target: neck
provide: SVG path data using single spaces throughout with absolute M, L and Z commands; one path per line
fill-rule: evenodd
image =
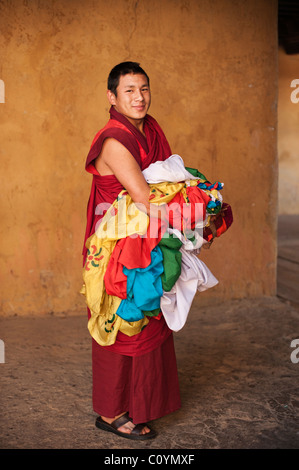
M 124 114 L 122 114 L 134 127 L 144 135 L 144 118 L 140 119 L 134 119 L 129 117 Z
M 131 123 L 135 127 L 144 135 L 145 135 L 143 128 L 144 128 L 144 119 L 136 121 L 137 120 L 134 120 L 127 118 Z
M 113 116 L 117 119 L 123 119 L 128 122 L 136 129 L 145 137 L 146 137 L 146 135 L 144 131 L 144 124 L 145 118 L 138 120 L 136 120 L 129 118 L 123 114 L 119 113 L 113 106 L 111 106 L 110 111 L 111 116 L 113 117 Z

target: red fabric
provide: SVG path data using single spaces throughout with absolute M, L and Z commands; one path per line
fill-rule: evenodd
M 171 155 L 171 149 L 162 130 L 157 122 L 151 116 L 147 115 L 144 121 L 144 130 L 146 137 L 125 118 L 112 107 L 110 110 L 110 120 L 103 129 L 98 132 L 93 140 L 86 162 L 85 170 L 93 175 L 91 191 L 87 209 L 87 223 L 83 251 L 83 259 L 85 263 L 87 252 L 85 245 L 87 239 L 95 232 L 96 226 L 100 221 L 104 214 L 97 210 L 99 204 L 106 203 L 107 209 L 113 202 L 121 190 L 124 189 L 117 179 L 114 175 L 102 176 L 98 173 L 94 166 L 94 161 L 100 153 L 105 138 L 112 137 L 116 139 L 120 142 L 129 150 L 140 166 L 142 170 L 148 167 L 151 163 L 164 160 Z M 159 320 L 155 317 L 150 317 L 148 325 L 143 329 L 141 333 L 130 337 L 120 332 L 117 335 L 116 341 L 113 345 L 102 347 L 121 354 L 134 356 L 140 352 L 144 353 L 154 349 L 161 345 L 171 333 L 162 315 Z M 87 315 L 91 316 L 89 310 Z
M 112 418 L 127 411 L 135 424 L 147 422 L 159 418 L 180 408 L 181 404 L 175 353 L 172 334 L 161 346 L 149 353 L 130 357 L 112 353 L 101 347 L 93 340 L 93 407 L 95 412 L 102 416 Z
M 190 205 L 187 204 L 181 192 L 175 195 L 175 197 L 167 204 L 169 225 L 174 228 L 180 231 L 187 230 L 193 230 L 195 227 L 195 222 L 199 220 L 199 219 L 204 220 L 206 216 L 206 207 L 210 199 L 206 193 L 196 186 L 185 188 Z
M 231 207 L 228 203 L 223 202 L 221 211 L 215 217 L 214 222 L 213 220 L 216 230 L 216 237 L 218 237 L 222 235 L 222 234 L 226 232 L 233 222 L 233 215 Z M 210 227 L 205 227 L 203 231 L 203 238 L 209 242 L 213 240 L 213 233 Z
M 155 349 L 159 346 L 170 336 L 172 332 L 167 325 L 163 315 L 159 317 L 149 317 L 149 322 L 143 330 L 138 334 L 133 336 L 129 336 L 118 331 L 117 339 L 115 343 L 111 345 L 102 347 L 110 351 L 129 356 L 135 357 L 138 355 L 148 353 Z

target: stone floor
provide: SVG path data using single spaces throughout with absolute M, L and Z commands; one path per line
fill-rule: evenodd
M 181 452 L 185 449 L 299 449 L 299 364 L 299 283 L 298 235 L 299 217 L 283 221 L 279 226 L 278 281 L 278 297 L 236 300 L 203 308 L 195 301 L 184 329 L 175 334 L 175 340 L 182 399 L 182 409 L 151 424 L 160 434 L 155 440 L 139 443 L 100 431 L 93 425 L 96 417 L 91 406 L 91 363 L 90 340 L 84 316 L 64 317 L 10 317 L 0 319 L 0 336 L 5 344 L 5 363 L 0 364 L 1 380 L 0 409 L 0 449 L 105 449 L 110 452 L 119 449 L 135 450 L 140 449 L 173 449 Z M 290 347 L 293 339 L 298 339 L 297 347 Z

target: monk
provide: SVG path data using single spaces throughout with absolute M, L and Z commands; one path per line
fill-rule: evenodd
M 93 409 L 99 415 L 96 421 L 96 426 L 105 431 L 112 432 L 125 438 L 142 440 L 154 438 L 157 434 L 147 423 L 179 409 L 181 405 L 176 360 L 172 332 L 168 327 L 162 315 L 155 317 L 149 317 L 149 322 L 141 332 L 133 336 L 128 336 L 118 331 L 115 343 L 108 346 L 101 346 L 92 338 L 93 402 Z M 163 132 L 156 120 L 148 114 L 151 101 L 149 77 L 137 62 L 124 62 L 114 67 L 109 74 L 107 96 L 110 106 L 110 118 L 106 126 L 97 133 L 92 143 L 86 162 L 86 170 L 93 175 L 91 192 L 88 204 L 85 240 L 93 234 L 104 213 L 96 208 L 111 205 L 121 190 L 126 189 L 134 202 L 150 214 L 153 208 L 149 201 L 150 189 L 142 173 L 150 164 L 168 158 L 171 154 L 171 149 Z M 83 256 L 85 261 L 87 252 L 84 242 Z

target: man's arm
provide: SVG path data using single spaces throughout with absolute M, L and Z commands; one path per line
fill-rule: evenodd
M 118 141 L 112 138 L 108 138 L 104 141 L 101 153 L 94 163 L 97 170 L 102 176 L 114 174 L 119 181 L 128 192 L 132 199 L 136 203 L 140 203 L 144 205 L 148 214 L 150 209 L 149 196 L 150 189 L 145 179 L 137 162 L 130 152 Z

